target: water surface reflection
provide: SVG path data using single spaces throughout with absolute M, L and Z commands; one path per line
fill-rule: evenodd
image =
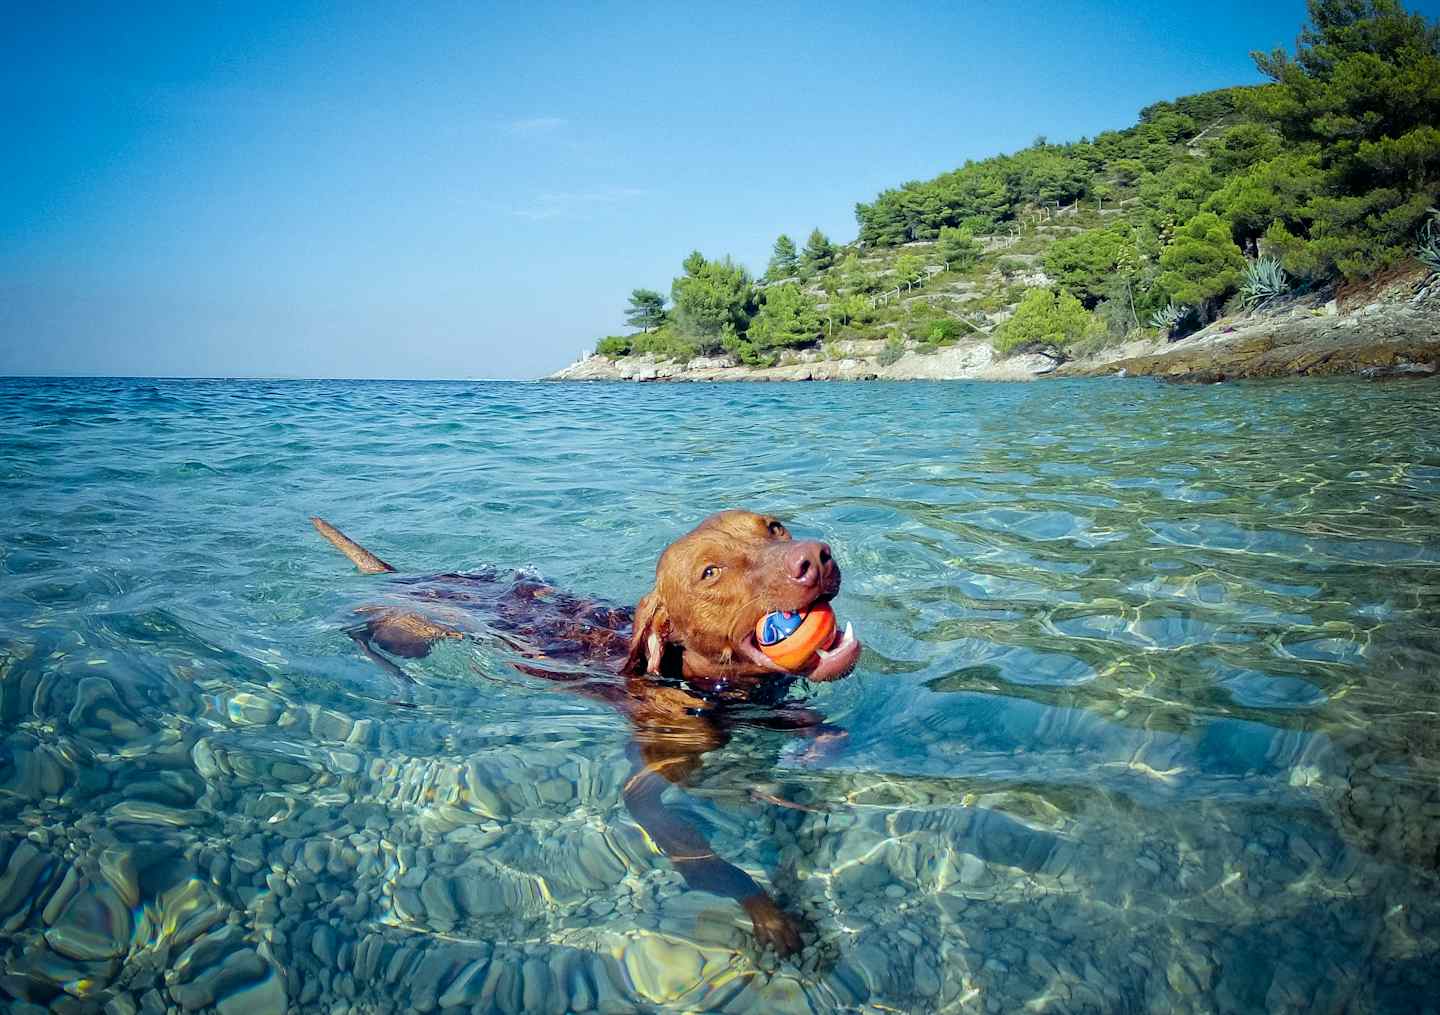
M 283 382 L 0 381 L 0 671 L 0 993 L 14 1011 L 283 1011 L 601 1011 L 1422 1010 L 1436 998 L 1440 849 L 1440 410 L 1429 386 L 1314 383 L 1179 389 L 1131 383 L 653 387 Z M 758 952 L 733 901 L 689 889 L 624 806 L 629 723 L 609 707 L 516 672 L 510 647 L 481 633 L 406 666 L 419 682 L 407 688 L 358 652 L 344 630 L 386 581 L 350 575 L 304 520 L 325 513 L 415 575 L 475 565 L 535 566 L 562 586 L 626 603 L 643 590 L 659 548 L 712 508 L 763 505 L 831 542 L 848 575 L 842 603 L 869 646 L 854 678 L 793 695 L 847 734 L 822 749 L 786 731 L 743 724 L 698 767 L 686 797 L 668 796 L 724 855 L 805 920 L 807 947 L 796 961 Z M 770 455 L 776 432 L 813 451 L 787 459 Z

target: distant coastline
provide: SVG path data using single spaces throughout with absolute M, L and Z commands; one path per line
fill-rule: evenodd
M 908 380 L 1028 381 L 1050 377 L 1159 377 L 1171 380 L 1205 382 L 1261 377 L 1354 375 L 1373 378 L 1440 376 L 1440 276 L 1413 262 L 1364 283 L 1302 297 L 1265 312 L 1226 316 L 1178 342 L 1155 337 L 1103 349 L 1095 355 L 1060 363 L 1034 352 L 1000 359 L 988 341 L 977 337 L 932 350 L 922 350 L 921 343 L 908 343 L 897 360 L 881 362 L 887 343 L 879 340 L 837 343 L 827 352 L 803 349 L 775 366 L 749 366 L 728 355 L 699 358 L 686 362 L 647 355 L 609 357 L 593 354 L 544 378 L 549 381 L 706 382 L 758 382 Z

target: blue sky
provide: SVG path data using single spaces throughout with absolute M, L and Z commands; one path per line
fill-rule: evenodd
M 406 377 L 530 377 L 564 365 L 598 336 L 621 331 L 624 299 L 636 285 L 664 290 L 692 248 L 761 268 L 777 232 L 802 238 L 816 224 L 838 240 L 854 238 L 853 206 L 883 188 L 1026 145 L 1039 133 L 1059 141 L 1131 124 L 1143 104 L 1257 78 L 1247 51 L 1291 44 L 1304 18 L 1303 2 L 1035 3 L 794 4 L 253 4 L 38 5 L 10 8 L 0 50 L 0 373 Z M 1437 0 L 1410 6 L 1435 17 Z

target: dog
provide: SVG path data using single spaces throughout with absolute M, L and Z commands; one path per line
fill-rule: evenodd
M 362 607 L 361 621 L 347 631 L 363 652 L 398 678 L 411 679 L 396 659 L 421 659 L 440 640 L 466 638 L 466 618 L 473 617 L 522 657 L 516 668 L 530 675 L 567 684 L 572 691 L 611 704 L 630 719 L 632 772 L 622 790 L 627 809 L 692 888 L 734 898 L 749 916 L 757 943 L 788 956 L 802 946 L 798 923 L 748 874 L 716 855 L 700 829 L 661 800 L 666 786 L 686 787 L 699 772 L 704 754 L 723 747 L 739 724 L 791 731 L 824 744 L 844 735 L 810 709 L 783 704 L 796 678 L 827 683 L 847 676 L 857 665 L 863 648 L 850 625 L 797 673 L 785 670 L 762 652 L 754 636 L 757 623 L 772 611 L 802 612 L 837 596 L 842 574 L 827 543 L 794 539 L 783 522 L 768 514 L 731 509 L 712 515 L 666 548 L 657 562 L 654 585 L 633 611 L 563 592 L 530 575 L 497 570 L 394 579 L 414 606 Z M 365 573 L 393 573 L 396 569 L 319 517 L 311 519 L 316 529 Z M 757 717 L 754 705 L 770 706 Z

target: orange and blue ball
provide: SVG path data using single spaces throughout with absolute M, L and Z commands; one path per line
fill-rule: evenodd
M 805 611 L 793 612 L 775 611 L 761 618 L 756 628 L 756 642 L 767 657 L 786 670 L 795 671 L 802 669 L 815 655 L 817 650 L 826 648 L 833 642 L 836 631 L 835 615 L 828 603 L 820 603 Z

